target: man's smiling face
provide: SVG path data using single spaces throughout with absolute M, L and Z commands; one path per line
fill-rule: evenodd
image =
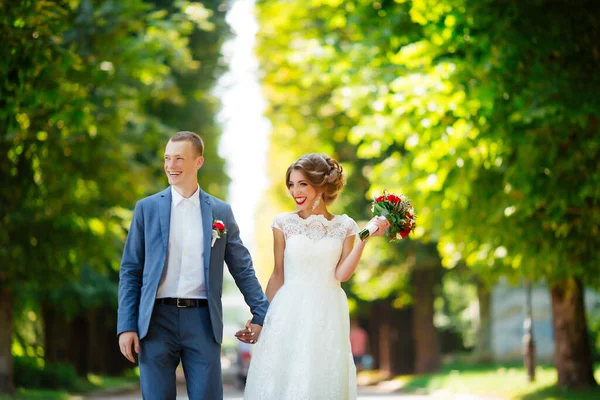
M 193 145 L 190 141 L 185 140 L 181 141 L 169 141 L 166 146 L 164 156 L 164 169 L 170 184 L 174 186 L 185 186 L 192 185 L 197 182 L 197 172 L 202 166 L 204 159 L 194 151 Z

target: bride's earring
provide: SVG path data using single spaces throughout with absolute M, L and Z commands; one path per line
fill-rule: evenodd
M 314 202 L 312 206 L 312 211 L 314 211 L 319 205 L 321 201 L 321 197 L 319 196 Z

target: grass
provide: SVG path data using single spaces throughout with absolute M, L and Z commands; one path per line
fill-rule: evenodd
M 465 394 L 496 399 L 525 400 L 585 400 L 600 399 L 600 388 L 581 391 L 559 389 L 555 384 L 557 379 L 555 368 L 549 365 L 539 366 L 536 371 L 536 380 L 533 384 L 528 382 L 525 370 L 522 366 L 516 364 L 510 365 L 481 365 L 449 364 L 443 368 L 440 373 L 418 376 L 414 375 L 397 377 L 393 380 L 398 382 L 404 391 L 415 392 L 441 392 L 449 394 Z M 595 371 L 596 380 L 600 382 L 600 364 Z
M 77 391 L 82 393 L 94 391 L 101 391 L 124 390 L 138 387 L 139 381 L 139 375 L 133 374 L 121 377 L 112 377 L 89 374 L 88 376 L 88 380 L 82 380 L 81 384 L 78 386 Z
M 17 395 L 13 397 L 6 395 L 0 395 L 0 400 L 63 400 L 71 399 L 72 397 L 68 392 L 64 391 L 47 390 L 31 389 L 25 389 L 21 388 L 17 390 Z
M 0 400 L 81 400 L 86 393 L 99 391 L 114 392 L 137 389 L 139 380 L 139 376 L 133 374 L 123 377 L 111 377 L 89 374 L 87 379 L 82 379 L 75 385 L 77 389 L 73 392 L 69 392 L 64 390 L 54 390 L 32 389 L 18 388 L 17 393 L 15 397 L 4 395 L 0 395 Z

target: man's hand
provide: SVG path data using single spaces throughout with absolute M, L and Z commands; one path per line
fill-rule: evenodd
M 133 346 L 135 353 L 139 355 L 139 340 L 137 332 L 131 331 L 120 333 L 119 338 L 119 345 L 121 353 L 131 362 L 134 363 L 136 362 L 132 351 L 132 346 Z
M 235 335 L 237 339 L 245 343 L 251 344 L 255 344 L 259 338 L 262 327 L 261 325 L 253 324 L 252 325 L 251 320 L 248 320 L 245 326 L 245 329 L 238 331 Z

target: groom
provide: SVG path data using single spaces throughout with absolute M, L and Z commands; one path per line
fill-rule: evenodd
M 252 343 L 257 340 L 269 304 L 255 276 L 250 255 L 240 240 L 239 231 L 230 206 L 200 190 L 197 179 L 197 173 L 204 163 L 202 138 L 191 132 L 177 132 L 167 143 L 164 156 L 164 169 L 171 186 L 161 192 L 141 200 L 136 204 L 121 263 L 119 290 L 118 323 L 117 327 L 120 350 L 128 360 L 135 363 L 132 348 L 139 356 L 142 397 L 147 400 L 167 400 L 176 398 L 176 386 L 175 371 L 180 361 L 183 365 L 189 400 L 214 400 L 223 398 L 220 357 L 223 328 L 221 296 L 222 292 L 223 266 L 225 261 L 254 317 L 247 327 L 251 337 L 242 340 Z

